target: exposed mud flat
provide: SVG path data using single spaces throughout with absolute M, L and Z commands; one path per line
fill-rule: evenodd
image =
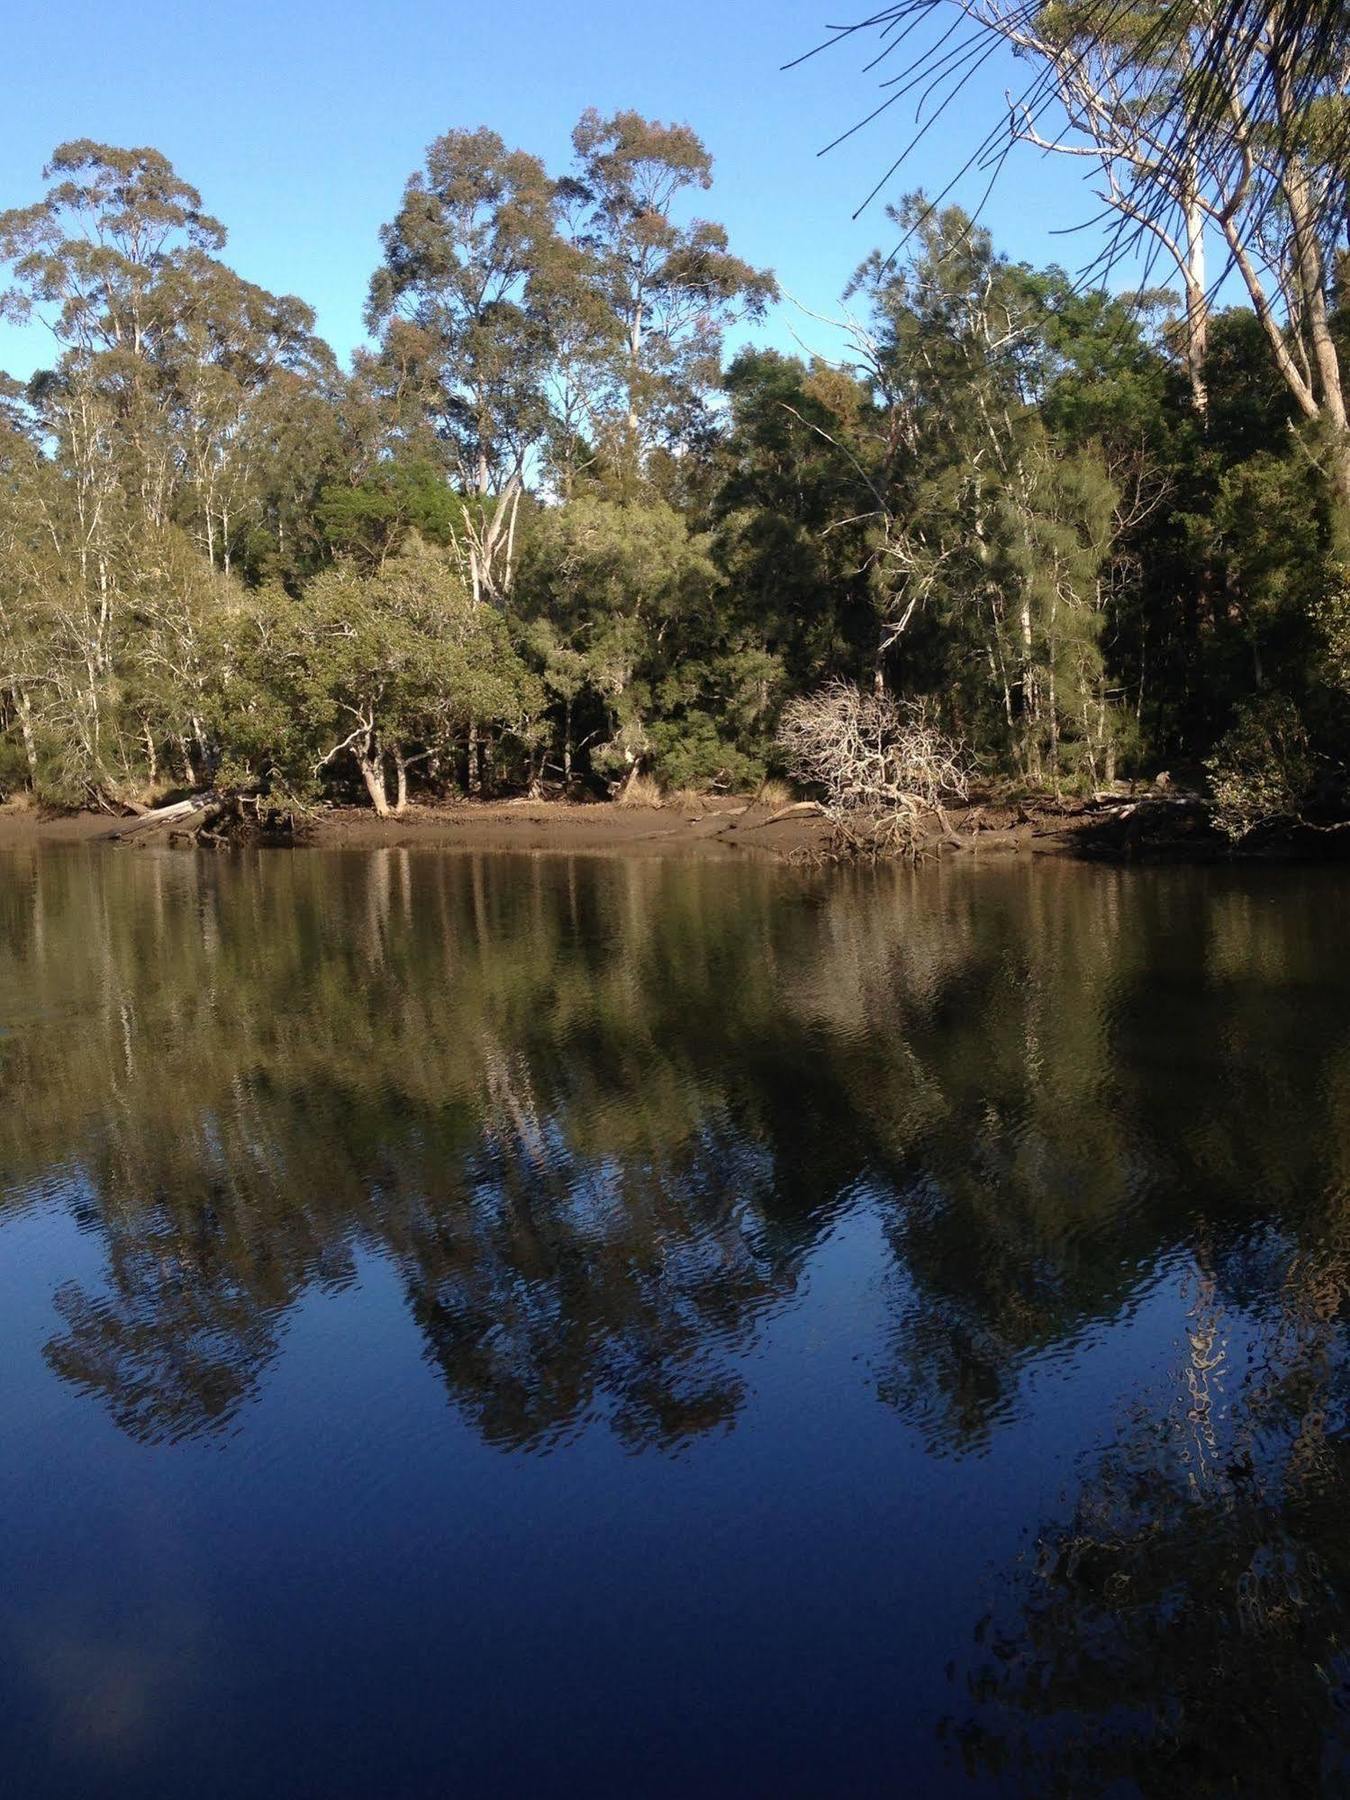
M 748 798 L 729 797 L 700 803 L 668 802 L 658 807 L 624 807 L 605 802 L 516 799 L 413 806 L 402 816 L 381 819 L 364 807 L 321 808 L 302 822 L 296 832 L 271 840 L 298 847 L 446 849 L 575 854 L 764 856 L 793 862 L 829 857 L 831 823 L 818 813 L 771 808 Z M 1140 860 L 1215 861 L 1233 854 L 1200 797 L 1144 791 L 1107 800 L 977 800 L 946 815 L 946 830 L 935 820 L 927 846 L 935 854 L 992 856 L 1023 855 Z M 0 846 L 36 842 L 93 843 L 132 828 L 123 841 L 134 848 L 185 839 L 166 827 L 145 829 L 103 813 L 51 814 L 37 807 L 0 807 Z M 1350 854 L 1350 831 L 1330 832 L 1308 828 L 1239 852 L 1264 859 L 1321 860 Z

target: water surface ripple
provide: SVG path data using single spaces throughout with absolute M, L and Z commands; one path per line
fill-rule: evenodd
M 1350 1785 L 1350 1385 L 1350 985 L 1343 876 L 1018 866 L 814 875 L 752 864 L 350 851 L 217 856 L 52 847 L 3 855 L 0 885 L 0 1770 L 21 1800 L 486 1795 L 1309 1795 Z

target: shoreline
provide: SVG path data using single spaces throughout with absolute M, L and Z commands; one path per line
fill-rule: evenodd
M 333 807 L 317 812 L 284 848 L 380 848 L 644 855 L 756 856 L 778 861 L 816 860 L 827 850 L 831 827 L 823 816 L 799 812 L 781 813 L 744 796 L 702 804 L 625 807 L 606 802 L 513 799 L 413 806 L 402 816 L 381 819 L 364 807 Z M 1143 797 L 1108 814 L 1085 803 L 973 804 L 950 815 L 952 832 L 933 831 L 932 849 L 947 857 L 1050 855 L 1085 860 L 1228 860 L 1223 844 L 1194 812 Z M 107 841 L 133 848 L 175 842 L 172 830 L 161 825 L 128 832 L 135 821 L 100 813 L 49 814 L 36 807 L 0 806 L 0 848 L 37 844 L 87 844 Z
M 829 831 L 823 819 L 799 816 L 775 821 L 770 810 L 739 799 L 697 810 L 667 805 L 657 808 L 621 807 L 606 802 L 528 801 L 514 799 L 497 802 L 466 801 L 439 805 L 412 805 L 404 815 L 382 819 L 362 807 L 331 807 L 316 812 L 294 838 L 282 840 L 282 847 L 298 849 L 378 848 L 646 854 L 737 854 L 746 850 L 779 859 L 810 851 L 824 841 Z M 118 839 L 112 834 L 136 821 L 93 812 L 47 813 L 36 807 L 0 807 L 0 849 L 21 845 L 106 843 L 123 849 L 175 841 L 167 829 L 157 826 Z
M 296 836 L 254 839 L 260 847 L 304 849 L 407 849 L 641 856 L 753 857 L 788 863 L 827 861 L 832 826 L 821 814 L 776 811 L 747 796 L 714 801 L 644 807 L 553 799 L 466 800 L 410 807 L 404 815 L 381 819 L 365 807 L 327 807 L 310 816 Z M 1047 857 L 1128 865 L 1166 863 L 1289 866 L 1342 862 L 1350 855 L 1350 830 L 1330 834 L 1309 829 L 1234 852 L 1210 823 L 1205 806 L 1194 797 L 1145 793 L 1104 803 L 1079 801 L 977 801 L 949 813 L 947 832 L 934 823 L 928 850 L 941 858 Z M 186 834 L 169 823 L 147 824 L 101 812 L 47 813 L 37 806 L 0 806 L 0 849 L 46 844 L 82 845 L 103 842 L 120 848 L 191 847 Z

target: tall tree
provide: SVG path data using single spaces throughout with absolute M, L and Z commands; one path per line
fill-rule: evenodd
M 1027 7 L 1013 0 L 917 0 L 915 5 L 885 11 L 939 15 L 949 4 L 979 38 L 1005 41 L 1038 68 L 1030 92 L 1009 103 L 1011 137 L 1085 162 L 1098 179 L 1096 192 L 1120 229 L 1109 234 L 1099 262 L 1109 262 L 1143 233 L 1183 279 L 1186 316 L 1184 340 L 1193 401 L 1202 415 L 1209 405 L 1204 373 L 1211 292 L 1207 239 L 1216 237 L 1261 323 L 1271 354 L 1303 418 L 1312 425 L 1342 505 L 1350 507 L 1350 427 L 1345 380 L 1333 325 L 1336 270 L 1350 179 L 1350 17 L 1342 6 L 1309 6 L 1305 0 L 1141 0 L 1106 7 L 1101 0 L 1053 0 Z M 940 64 L 932 73 L 939 87 L 949 76 Z
M 606 119 L 590 108 L 572 133 L 577 172 L 563 188 L 574 219 L 575 240 L 587 257 L 589 279 L 608 315 L 607 397 L 599 412 L 612 443 L 611 454 L 629 488 L 640 478 L 646 456 L 659 444 L 681 444 L 696 425 L 705 397 L 720 381 L 722 340 L 726 327 L 738 317 L 760 318 L 776 292 L 773 276 L 730 254 L 725 228 L 708 220 L 677 221 L 674 208 L 687 190 L 706 191 L 712 184 L 712 158 L 691 127 L 653 122 L 630 110 Z
M 402 340 L 419 355 L 428 398 L 465 488 L 487 495 L 516 473 L 542 424 L 541 386 L 546 335 L 532 305 L 531 281 L 554 242 L 554 186 L 539 158 L 507 147 L 495 131 L 449 131 L 428 146 L 424 169 L 410 177 L 398 215 L 380 231 L 385 261 L 371 281 L 367 318 L 375 331 L 396 336 L 401 325 L 413 328 Z

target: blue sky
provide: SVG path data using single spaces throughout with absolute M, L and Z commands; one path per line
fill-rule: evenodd
M 573 123 L 587 104 L 608 112 L 623 106 L 693 125 L 715 156 L 715 185 L 698 210 L 727 224 L 737 253 L 777 272 L 784 288 L 813 310 L 830 311 L 851 270 L 874 243 L 891 245 L 879 198 L 856 223 L 850 216 L 913 129 L 913 113 L 899 106 L 824 159 L 816 151 L 875 104 L 877 76 L 861 72 L 872 42 L 855 41 L 786 74 L 778 65 L 819 38 L 825 19 L 854 16 L 850 0 L 685 0 L 676 8 L 623 0 L 508 0 L 465 6 L 454 0 L 335 0 L 237 0 L 227 8 L 149 0 L 74 0 L 60 7 L 23 6 L 6 25 L 7 110 L 0 128 L 0 208 L 38 198 L 43 164 L 56 142 L 78 136 L 161 148 L 230 230 L 226 258 L 247 278 L 315 305 L 320 328 L 344 357 L 361 338 L 363 293 L 378 256 L 377 234 L 429 140 L 449 127 L 487 125 L 561 169 Z M 1079 266 L 1089 254 L 1086 237 L 1052 235 L 1096 212 L 1075 164 L 1025 151 L 1005 175 L 985 214 L 1000 246 L 1015 256 Z M 959 166 L 1024 70 L 998 57 L 929 135 L 883 198 L 921 185 L 933 193 Z M 23 376 L 48 354 L 38 335 L 0 327 L 0 366 Z M 828 346 L 829 334 L 785 305 L 757 336 L 791 349 L 794 335 Z

